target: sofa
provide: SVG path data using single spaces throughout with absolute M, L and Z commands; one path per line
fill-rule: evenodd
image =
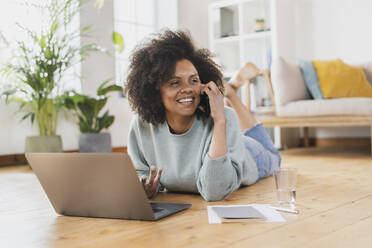
M 369 126 L 372 134 L 372 97 L 356 97 L 325 99 L 313 99 L 310 94 L 305 83 L 300 67 L 297 64 L 289 62 L 282 58 L 279 58 L 273 61 L 270 77 L 272 87 L 273 97 L 272 101 L 275 109 L 275 114 L 270 116 L 262 116 L 258 118 L 266 127 L 272 127 L 276 126 L 283 127 L 304 127 L 304 133 L 305 145 L 308 145 L 308 127 L 354 126 Z M 363 64 L 364 73 L 370 85 L 372 81 L 372 63 Z M 371 154 L 372 152 L 372 136 L 371 138 Z

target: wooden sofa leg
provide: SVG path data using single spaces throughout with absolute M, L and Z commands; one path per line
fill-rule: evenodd
M 308 127 L 304 127 L 303 129 L 304 133 L 304 147 L 308 147 L 310 146 L 309 141 L 309 129 Z

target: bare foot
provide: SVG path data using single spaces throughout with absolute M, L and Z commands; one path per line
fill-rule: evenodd
M 232 81 L 230 81 L 230 84 L 237 90 L 245 83 L 254 78 L 258 75 L 260 71 L 254 63 L 248 62 L 241 68 L 240 68 L 235 77 L 232 78 Z
M 237 90 L 238 90 L 232 83 L 228 83 L 224 82 L 224 95 L 228 100 L 233 94 L 237 94 Z

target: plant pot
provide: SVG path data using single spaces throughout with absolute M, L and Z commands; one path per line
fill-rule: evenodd
M 256 22 L 255 27 L 255 31 L 257 32 L 264 31 L 265 27 L 265 23 L 263 22 Z
M 28 136 L 26 137 L 25 146 L 25 152 L 63 152 L 62 144 L 62 140 L 60 135 L 51 135 L 49 136 Z
M 79 151 L 83 153 L 103 153 L 112 152 L 111 139 L 111 135 L 108 133 L 81 133 L 79 139 Z

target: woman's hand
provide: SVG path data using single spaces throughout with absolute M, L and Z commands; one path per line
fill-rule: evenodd
M 162 168 L 159 168 L 156 178 L 155 176 L 156 168 L 155 166 L 151 166 L 150 169 L 150 174 L 148 180 L 146 175 L 142 176 L 141 181 L 142 184 L 148 199 L 152 198 L 157 189 L 160 179 L 162 172 Z
M 224 97 L 214 82 L 211 81 L 207 84 L 202 86 L 201 90 L 201 94 L 205 93 L 208 95 L 211 112 L 211 117 L 213 118 L 214 124 L 213 133 L 211 142 L 208 153 L 210 158 L 213 159 L 223 156 L 227 153 L 226 134 L 226 118 L 224 108 Z
M 224 109 L 224 96 L 213 81 L 208 82 L 210 83 L 201 86 L 201 94 L 202 94 L 206 93 L 209 99 L 209 103 L 211 112 L 211 116 L 213 119 L 215 124 L 218 123 L 225 123 L 226 119 Z

